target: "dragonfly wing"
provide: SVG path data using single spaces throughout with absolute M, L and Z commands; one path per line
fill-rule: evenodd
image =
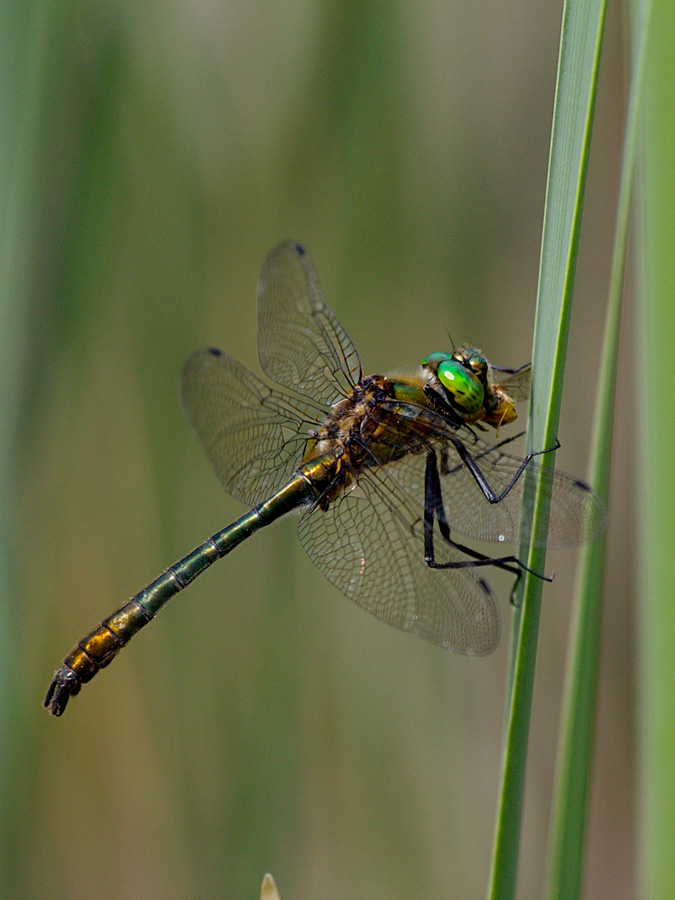
M 188 360 L 183 370 L 180 385 L 181 401 L 188 419 L 204 446 L 212 466 L 228 492 L 251 507 L 266 499 L 290 477 L 299 464 L 308 438 L 308 432 L 317 417 L 317 408 L 311 404 L 271 389 L 235 359 L 222 351 L 210 348 L 197 351 Z
M 421 515 L 384 471 L 369 470 L 352 489 L 333 501 L 325 512 L 317 504 L 305 513 L 298 526 L 299 539 L 309 556 L 331 583 L 357 604 L 378 618 L 402 630 L 411 632 L 447 649 L 467 655 L 482 655 L 493 650 L 499 639 L 499 616 L 490 588 L 476 569 L 433 570 L 424 562 L 424 533 Z M 437 563 L 464 559 L 460 552 L 444 543 L 437 533 L 435 545 Z
M 311 260 L 301 244 L 286 240 L 273 249 L 263 263 L 258 284 L 258 354 L 263 371 L 276 382 L 330 406 L 347 394 L 362 375 L 358 353 L 347 334 L 327 305 Z
M 498 367 L 490 366 L 488 373 L 488 378 L 491 384 L 497 386 L 504 391 L 515 401 L 528 400 L 530 393 L 532 369 L 531 364 L 527 364 L 515 371 L 502 369 Z

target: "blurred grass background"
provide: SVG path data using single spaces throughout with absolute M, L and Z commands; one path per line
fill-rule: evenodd
M 243 511 L 219 486 L 179 409 L 177 375 L 191 349 L 207 343 L 228 349 L 256 371 L 255 282 L 264 254 L 283 236 L 306 242 L 328 298 L 372 373 L 415 363 L 454 340 L 475 342 L 496 363 L 513 367 L 529 360 L 561 10 L 559 6 L 441 3 L 162 3 L 32 3 L 3 11 L 3 228 L 2 334 L 4 434 L 2 438 L 2 793 L 3 895 L 19 898 L 256 898 L 264 871 L 272 871 L 284 900 L 304 897 L 479 898 L 486 890 L 498 780 L 507 641 L 487 660 L 464 660 L 384 627 L 338 595 L 303 556 L 290 519 L 254 538 L 190 587 L 55 721 L 39 708 L 52 672 L 77 639 L 169 564 Z M 632 497 L 629 321 L 625 340 L 610 518 L 607 597 L 587 872 L 588 896 L 634 896 L 633 770 Z M 582 475 L 585 468 L 609 268 L 624 101 L 624 37 L 616 6 L 609 13 L 584 215 L 557 466 Z M 558 550 L 547 558 L 557 580 L 545 592 L 530 750 L 520 890 L 523 898 L 540 895 L 575 552 Z M 491 576 L 507 621 L 509 580 Z

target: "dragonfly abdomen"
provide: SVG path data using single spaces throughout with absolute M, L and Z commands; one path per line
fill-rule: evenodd
M 316 494 L 309 477 L 326 480 L 331 473 L 331 459 L 322 458 L 304 466 L 272 497 L 248 512 L 226 528 L 214 535 L 182 559 L 167 569 L 155 580 L 111 615 L 77 644 L 54 675 L 46 696 L 45 705 L 54 715 L 60 716 L 66 708 L 69 698 L 73 696 L 103 668 L 107 666 L 136 633 L 153 619 L 156 614 L 166 603 L 215 562 L 225 555 L 258 530 L 293 509 L 310 502 Z
M 107 666 L 136 633 L 153 619 L 155 615 L 167 602 L 227 551 L 218 547 L 214 536 L 164 572 L 154 581 L 103 621 L 99 626 L 79 642 L 64 660 L 62 666 L 55 674 L 45 700 L 45 705 L 57 716 L 62 714 L 70 696 L 79 693 L 82 685 L 90 681 L 99 670 Z M 251 511 L 243 520 L 255 515 Z M 240 519 L 231 528 L 240 524 Z

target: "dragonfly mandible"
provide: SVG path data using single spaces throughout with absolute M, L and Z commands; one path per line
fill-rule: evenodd
M 69 701 L 175 594 L 246 538 L 294 509 L 302 512 L 297 529 L 302 546 L 324 575 L 347 597 L 384 622 L 461 654 L 480 655 L 492 652 L 499 638 L 499 616 L 493 593 L 481 573 L 489 564 L 519 574 L 527 567 L 513 555 L 488 557 L 454 540 L 454 532 L 479 540 L 518 543 L 523 495 L 523 473 L 527 467 L 542 468 L 534 458 L 548 449 L 519 458 L 503 451 L 512 438 L 497 440 L 498 428 L 516 419 L 515 402 L 528 396 L 531 366 L 510 370 L 490 366 L 479 351 L 466 345 L 450 353 L 433 353 L 411 372 L 364 376 L 355 346 L 326 303 L 315 270 L 303 246 L 284 240 L 265 258 L 258 283 L 258 355 L 263 372 L 278 386 L 272 388 L 224 351 L 209 348 L 195 352 L 184 367 L 180 389 L 183 408 L 224 488 L 251 509 L 173 565 L 77 643 L 53 677 L 44 705 L 59 717 Z M 574 544 L 594 538 L 604 526 L 604 509 L 589 487 L 577 478 L 546 467 L 541 473 L 552 492 L 549 544 Z M 484 438 L 490 427 L 495 428 L 495 443 Z

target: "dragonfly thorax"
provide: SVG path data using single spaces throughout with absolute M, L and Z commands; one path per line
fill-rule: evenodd
M 426 373 L 419 371 L 415 376 L 368 376 L 354 386 L 348 396 L 337 402 L 316 434 L 308 443 L 302 462 L 307 463 L 320 457 L 332 456 L 335 462 L 329 487 L 324 491 L 321 504 L 326 506 L 337 496 L 358 480 L 360 472 L 393 463 L 409 455 L 428 451 L 431 441 L 441 439 L 457 425 L 444 421 L 429 401 L 425 391 L 428 380 Z

